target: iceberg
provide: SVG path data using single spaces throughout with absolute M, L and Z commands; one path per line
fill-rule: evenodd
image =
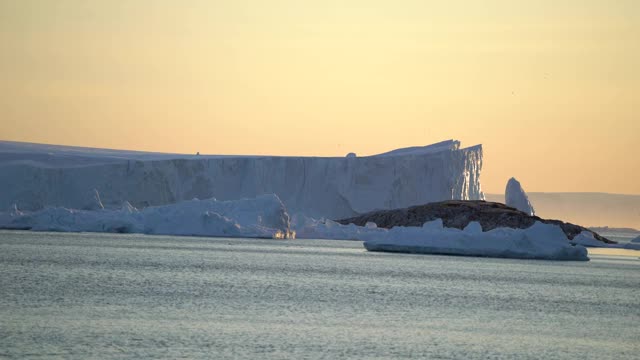
M 507 206 L 515 208 L 531 216 L 535 216 L 535 212 L 533 206 L 532 206 L 526 193 L 522 187 L 519 181 L 512 177 L 508 182 L 506 187 L 505 194 L 505 203 Z
M 623 246 L 625 249 L 634 250 L 640 250 L 640 236 L 637 237 L 633 239 L 628 243 Z
M 575 236 L 570 241 L 570 243 L 583 246 L 590 247 L 611 247 L 610 245 L 601 241 L 597 240 L 592 232 L 587 231 L 583 231 Z
M 580 245 L 571 245 L 560 227 L 539 222 L 526 229 L 498 228 L 483 233 L 480 223 L 472 222 L 463 230 L 452 228 L 444 228 L 442 220 L 438 219 L 424 224 L 423 228 L 413 227 L 395 227 L 386 232 L 371 233 L 363 233 L 364 247 L 369 251 L 454 255 L 505 258 L 557 260 L 570 260 L 585 261 L 589 260 L 586 248 Z
M 326 218 L 316 219 L 300 214 L 296 214 L 292 216 L 291 225 L 295 231 L 297 239 L 316 239 L 339 240 L 361 240 L 364 233 L 375 232 L 385 232 L 388 230 L 382 228 L 378 229 L 374 223 L 368 223 L 364 227 L 353 224 L 344 225 Z
M 479 181 L 482 164 L 482 149 L 480 145 L 461 149 L 459 141 L 450 140 L 432 145 L 395 150 L 387 153 L 370 156 L 312 157 L 258 156 L 216 156 L 146 153 L 19 143 L 0 141 L 0 208 L 4 209 L 15 203 L 21 210 L 34 211 L 49 207 L 98 210 L 102 207 L 115 210 L 126 200 L 138 208 L 171 204 L 195 198 L 205 199 L 232 200 L 255 197 L 266 194 L 276 194 L 291 212 L 300 213 L 318 218 L 323 217 L 335 219 L 349 217 L 377 209 L 392 209 L 452 199 L 469 200 L 484 200 Z
M 291 238 L 296 236 L 291 230 L 289 216 L 281 200 L 276 195 L 265 195 L 252 199 L 245 199 L 233 201 L 219 201 L 215 199 L 201 200 L 195 199 L 162 206 L 154 206 L 139 210 L 126 201 L 120 209 L 77 210 L 60 207 L 51 207 L 33 212 L 21 212 L 16 209 L 8 213 L 0 214 L 0 228 L 40 231 L 135 233 L 165 235 L 265 238 Z
M 559 226 L 537 222 L 527 229 L 519 229 L 500 227 L 484 232 L 479 222 L 470 222 L 463 230 L 444 227 L 442 219 L 426 222 L 422 227 L 398 226 L 388 229 L 378 227 L 372 222 L 363 227 L 352 224 L 344 225 L 324 219 L 301 218 L 296 214 L 292 221 L 296 229 L 297 238 L 359 240 L 364 242 L 364 247 L 370 251 L 434 254 L 526 259 L 567 260 L 588 260 L 586 248 L 580 244 L 572 244 Z M 585 237 L 592 236 L 592 233 L 584 232 Z M 592 239 L 601 246 L 602 242 Z

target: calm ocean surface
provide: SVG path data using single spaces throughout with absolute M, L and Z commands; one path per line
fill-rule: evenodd
M 640 355 L 640 262 L 637 251 L 633 256 L 593 255 L 591 262 L 558 262 L 372 253 L 365 252 L 359 242 L 336 241 L 220 239 L 133 235 L 0 232 L 0 358 L 254 358 L 398 358 L 467 359 L 476 358 L 561 359 L 638 359 Z

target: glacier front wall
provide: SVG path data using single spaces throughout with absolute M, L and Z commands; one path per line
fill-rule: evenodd
M 277 194 L 291 213 L 302 213 L 314 217 L 342 218 L 378 209 L 397 208 L 451 199 L 483 199 L 479 178 L 482 165 L 482 150 L 480 146 L 421 154 L 340 158 L 292 157 L 205 157 L 198 159 L 129 160 L 84 166 L 48 167 L 25 163 L 9 164 L 0 168 L 0 206 L 5 210 L 15 203 L 22 210 L 34 210 L 49 206 L 60 206 L 82 209 L 92 208 L 95 204 L 95 188 L 99 194 L 104 207 L 116 207 L 127 201 L 139 208 L 154 205 L 162 205 L 195 198 L 204 199 L 214 197 L 219 200 L 233 200 L 273 193 Z

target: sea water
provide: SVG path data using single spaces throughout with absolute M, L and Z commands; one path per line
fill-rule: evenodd
M 555 359 L 637 359 L 640 353 L 640 252 L 630 251 L 621 255 L 591 255 L 591 262 L 563 262 L 377 253 L 367 253 L 358 241 L 221 239 L 134 235 L 0 232 L 0 358 L 251 358 L 404 358 L 463 359 L 484 358 Z

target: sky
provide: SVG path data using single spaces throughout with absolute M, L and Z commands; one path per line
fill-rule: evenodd
M 511 175 L 519 179 L 527 191 L 640 193 L 640 1 L 566 0 L 484 0 L 480 1 L 380 0 L 228 0 L 0 0 L 0 139 L 70 145 L 183 153 L 343 156 L 349 152 L 370 155 L 401 147 L 422 145 L 455 138 L 467 146 L 483 143 L 484 161 L 481 181 L 485 192 L 501 193 Z

